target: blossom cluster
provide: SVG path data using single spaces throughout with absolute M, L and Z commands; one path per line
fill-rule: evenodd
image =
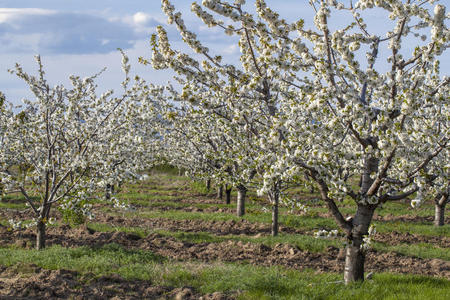
M 331 230 L 329 231 L 322 229 L 315 232 L 314 233 L 314 237 L 317 238 L 323 238 L 325 239 L 334 238 L 338 236 L 338 230 Z
M 372 241 L 373 237 L 376 233 L 376 229 L 374 225 L 371 225 L 368 230 L 368 234 L 363 237 L 363 240 L 361 245 L 360 246 L 361 250 L 364 251 L 368 251 L 372 246 Z

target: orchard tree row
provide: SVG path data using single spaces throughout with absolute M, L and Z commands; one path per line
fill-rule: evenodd
M 305 181 L 318 188 L 322 200 L 347 238 L 344 279 L 346 283 L 364 279 L 365 238 L 368 234 L 374 211 L 383 203 L 415 197 L 411 204 L 416 207 L 425 199 L 434 199 L 436 206 L 435 225 L 443 225 L 445 204 L 449 202 L 449 78 L 440 72 L 440 59 L 448 57 L 450 33 L 446 25 L 449 16 L 439 1 L 391 0 L 329 1 L 321 0 L 309 1 L 315 20 L 298 20 L 291 24 L 260 0 L 251 5 L 242 0 L 232 2 L 208 0 L 192 4 L 192 11 L 209 27 L 215 27 L 230 36 L 230 43 L 239 40 L 240 64 L 227 64 L 219 53 L 212 53 L 185 24 L 182 16 L 168 0 L 162 0 L 162 8 L 170 23 L 177 28 L 183 41 L 192 51 L 184 51 L 172 48 L 166 29 L 160 25 L 151 39 L 152 58 L 139 58 L 140 62 L 159 70 L 175 72 L 174 83 L 163 86 L 148 84 L 138 77 L 130 79 L 128 58 L 123 54 L 124 82 L 122 96 L 114 96 L 112 91 L 96 96 L 95 76 L 85 79 L 71 77 L 73 89 L 48 87 L 40 61 L 38 78 L 28 75 L 19 66 L 13 71 L 29 85 L 36 99 L 25 103 L 19 112 L 2 101 L 0 128 L 2 132 L 0 160 L 1 179 L 5 190 L 15 189 L 21 191 L 35 216 L 39 249 L 45 244 L 45 227 L 52 204 L 58 205 L 64 209 L 89 211 L 89 197 L 100 188 L 109 188 L 122 181 L 138 177 L 138 171 L 162 160 L 183 169 L 191 176 L 215 182 L 229 192 L 231 186 L 238 190 L 237 213 L 239 217 L 245 213 L 245 200 L 248 189 L 256 189 L 260 195 L 266 195 L 272 204 L 272 235 L 278 234 L 278 211 L 283 192 L 288 187 Z M 375 13 L 386 17 L 385 26 L 393 25 L 386 30 L 375 27 L 365 18 Z M 339 205 L 346 198 L 351 198 L 356 208 L 355 216 L 345 217 Z

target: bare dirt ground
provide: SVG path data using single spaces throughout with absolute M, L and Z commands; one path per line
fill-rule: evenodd
M 153 233 L 144 238 L 134 234 L 119 232 L 97 232 L 82 226 L 74 229 L 67 226 L 48 228 L 47 245 L 61 245 L 65 247 L 87 246 L 98 247 L 112 243 L 116 243 L 128 248 L 135 248 L 149 250 L 162 256 L 178 260 L 218 261 L 237 262 L 245 261 L 252 264 L 265 266 L 278 265 L 299 270 L 309 268 L 322 272 L 342 272 L 344 255 L 342 250 L 334 247 L 329 247 L 326 253 L 314 253 L 307 251 L 303 251 L 294 246 L 287 244 L 278 244 L 273 247 L 254 243 L 244 243 L 240 241 L 226 241 L 218 243 L 192 243 L 179 240 L 175 238 Z M 400 273 L 436 276 L 450 279 L 450 262 L 438 259 L 426 259 L 404 256 L 394 253 L 379 253 L 372 251 L 367 254 L 366 267 L 367 271 Z M 30 230 L 10 232 L 3 227 L 0 231 L 0 245 L 6 245 L 14 242 L 17 246 L 31 246 L 28 241 L 34 241 L 34 232 Z
M 215 293 L 203 295 L 198 293 L 191 287 L 173 288 L 153 285 L 149 282 L 136 280 L 128 281 L 117 275 L 105 276 L 96 278 L 90 274 L 82 276 L 76 272 L 68 270 L 45 270 L 35 265 L 24 265 L 19 272 L 15 267 L 6 268 L 0 266 L 0 299 L 78 299 L 160 299 L 183 299 L 224 300 L 236 298 L 232 295 L 227 295 L 223 293 Z M 26 271 L 24 275 L 24 268 Z
M 433 216 L 425 216 L 403 215 L 397 215 L 387 214 L 383 216 L 378 215 L 375 211 L 375 214 L 373 218 L 374 221 L 383 221 L 394 222 L 415 223 L 420 223 L 429 222 L 429 223 L 433 222 L 434 218 Z M 324 213 L 318 213 L 317 215 L 324 218 L 328 218 L 332 217 L 332 214 L 328 212 Z M 445 222 L 446 224 L 450 222 L 450 220 L 447 219 Z
M 218 235 L 262 235 L 270 233 L 270 224 L 258 223 L 253 223 L 246 220 L 237 221 L 231 220 L 225 221 L 203 220 L 176 220 L 160 218 L 149 219 L 139 218 L 130 219 L 103 214 L 96 217 L 98 221 L 118 226 L 139 227 L 150 229 L 163 229 L 171 231 L 200 232 L 206 232 Z M 375 234 L 374 241 L 380 242 L 391 245 L 396 245 L 404 243 L 412 244 L 415 243 L 428 243 L 445 248 L 450 248 L 450 238 L 446 237 L 420 235 L 407 233 L 394 232 L 384 233 Z M 292 234 L 304 234 L 313 235 L 313 231 L 303 230 L 286 226 L 280 226 L 280 232 Z

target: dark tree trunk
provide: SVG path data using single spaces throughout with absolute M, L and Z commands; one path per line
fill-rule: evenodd
M 209 192 L 211 188 L 211 180 L 209 179 L 207 179 L 205 185 L 206 183 L 206 190 Z
M 105 190 L 105 198 L 106 200 L 110 200 L 111 198 L 111 196 L 114 192 L 114 185 L 108 184 L 107 183 Z
M 43 249 L 45 248 L 46 238 L 46 227 L 45 223 L 41 220 L 39 220 L 37 224 L 36 239 L 36 249 L 39 250 Z
M 242 185 L 240 185 L 236 188 L 238 189 L 237 200 L 237 216 L 239 217 L 244 215 L 245 213 L 245 200 L 247 189 L 247 188 Z
M 217 199 L 222 199 L 223 197 L 223 185 L 220 185 L 217 190 Z
M 350 236 L 348 236 L 345 259 L 344 278 L 345 285 L 356 281 L 364 281 L 364 273 L 365 253 L 361 246 L 363 243 L 363 236 L 368 234 L 368 229 L 371 222 L 376 205 L 363 205 L 359 204 L 353 221 L 353 228 Z
M 226 191 L 225 189 L 226 197 L 226 204 L 230 204 L 231 202 L 231 195 L 232 187 L 230 187 L 226 186 Z

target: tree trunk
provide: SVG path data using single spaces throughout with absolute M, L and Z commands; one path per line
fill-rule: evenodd
M 222 199 L 223 197 L 223 185 L 220 185 L 217 190 L 217 199 Z
M 435 214 L 434 225 L 437 226 L 442 226 L 444 225 L 445 213 L 445 205 L 441 206 L 439 204 L 435 204 Z
M 365 256 L 363 252 L 359 247 L 361 246 L 349 245 L 346 248 L 345 257 L 344 281 L 346 285 L 356 281 L 364 281 L 364 268 Z
M 240 185 L 236 188 L 238 189 L 237 200 L 237 216 L 239 217 L 244 215 L 245 213 L 245 200 L 247 189 L 247 188 L 242 185 Z
M 379 160 L 378 159 L 371 156 L 367 156 L 366 155 L 364 164 L 363 173 L 360 179 L 361 194 L 363 194 L 363 195 L 367 193 L 374 180 L 371 178 L 371 174 L 378 171 Z
M 435 214 L 434 225 L 437 226 L 443 226 L 445 222 L 445 207 L 448 201 L 449 201 L 449 196 L 448 189 L 447 187 L 447 192 L 441 193 L 435 198 Z
M 46 227 L 45 223 L 41 220 L 39 220 L 37 224 L 36 239 L 36 249 L 39 250 L 44 249 L 45 247 L 46 237 L 45 230 L 46 232 Z
M 271 234 L 272 236 L 276 236 L 278 235 L 279 227 L 279 221 L 278 223 L 279 215 L 279 196 L 280 192 L 279 189 L 278 184 L 275 184 L 273 188 L 269 193 L 269 199 L 272 205 L 272 215 Z
M 435 206 L 435 214 L 434 225 L 437 226 L 443 226 L 445 222 L 445 209 L 446 203 L 443 203 L 443 205 L 441 205 L 438 203 L 436 203 Z
M 114 185 L 110 184 L 107 184 L 105 190 L 105 200 L 110 200 L 111 198 L 111 196 L 114 192 Z
M 206 183 L 206 190 L 209 192 L 211 188 L 211 180 L 209 179 L 207 179 L 205 185 Z
M 368 229 L 371 222 L 376 205 L 365 205 L 359 204 L 353 221 L 353 228 L 350 236 L 348 236 L 347 242 L 344 273 L 344 281 L 346 285 L 356 281 L 364 281 L 364 276 L 365 251 L 362 247 L 363 241 L 363 236 L 368 235 Z
M 272 206 L 272 217 L 271 234 L 273 236 L 277 236 L 278 234 L 279 229 L 278 218 L 279 213 L 278 212 L 278 203 L 275 203 Z M 278 202 L 278 200 L 276 201 Z
M 226 204 L 230 204 L 231 202 L 231 195 L 232 187 L 229 187 L 229 189 L 227 185 L 226 187 L 226 191 L 225 189 L 226 197 Z

